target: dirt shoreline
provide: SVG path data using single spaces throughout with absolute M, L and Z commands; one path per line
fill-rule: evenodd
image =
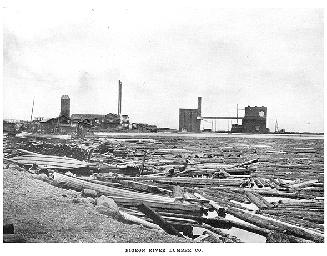
M 13 223 L 15 228 L 15 234 L 20 235 L 29 242 L 61 242 L 68 243 L 83 242 L 116 243 L 169 243 L 190 242 L 190 241 L 146 228 L 142 226 L 126 224 L 101 214 L 97 212 L 93 205 L 80 202 L 81 194 L 75 191 L 55 187 L 41 180 L 34 179 L 32 174 L 11 168 L 3 169 L 3 220 L 4 224 Z

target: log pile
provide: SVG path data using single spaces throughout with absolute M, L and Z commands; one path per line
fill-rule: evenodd
M 94 138 L 72 140 L 64 144 L 40 141 L 21 141 L 16 144 L 22 149 L 29 149 L 34 152 L 15 149 L 8 151 L 7 161 L 28 168 L 32 165 L 42 169 L 49 169 L 50 182 L 57 186 L 82 191 L 86 189 L 94 191 L 97 196 L 105 195 L 115 201 L 125 219 L 135 223 L 142 223 L 146 227 L 164 230 L 170 234 L 187 237 L 201 241 L 239 241 L 228 234 L 230 230 L 237 229 L 262 236 L 269 242 L 323 242 L 324 185 L 323 180 L 323 148 L 318 141 L 308 142 L 281 139 L 273 141 L 263 139 L 260 144 L 252 139 L 247 139 L 247 147 L 240 143 L 236 138 L 202 139 L 173 137 L 137 138 Z M 203 228 L 203 234 L 193 235 L 193 228 Z M 89 170 L 87 175 L 77 171 L 82 168 Z M 75 172 L 75 176 L 65 175 L 66 171 Z M 42 147 L 50 149 L 42 152 Z

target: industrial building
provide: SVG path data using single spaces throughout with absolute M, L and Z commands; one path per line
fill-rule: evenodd
M 111 113 L 105 114 L 107 115 L 95 114 L 72 114 L 71 118 L 71 122 L 73 125 L 76 124 L 83 124 L 87 126 L 94 127 L 98 127 L 103 129 L 114 128 L 121 126 L 125 128 L 129 126 L 129 119 L 128 115 L 123 115 L 121 114 L 122 106 L 122 83 L 119 79 L 118 84 L 118 114 Z M 63 97 L 67 95 L 65 95 L 61 98 L 63 99 Z M 63 102 L 62 105 L 63 107 Z
M 61 109 L 60 116 L 65 116 L 66 118 L 70 118 L 70 99 L 68 95 L 63 95 L 61 98 Z
M 197 119 L 198 115 L 197 109 L 180 109 L 179 112 L 179 131 L 196 132 L 200 132 L 200 126 L 201 120 L 199 120 Z
M 57 132 L 71 132 L 72 130 L 79 129 L 82 127 L 89 129 L 96 130 L 137 130 L 143 132 L 157 132 L 157 126 L 140 123 L 130 123 L 129 116 L 125 114 L 122 114 L 122 83 L 119 79 L 118 84 L 118 113 L 98 114 L 70 114 L 70 97 L 67 95 L 62 95 L 61 100 L 61 109 L 59 117 L 52 118 L 46 119 L 41 118 L 37 120 L 34 120 L 37 129 L 41 131 L 50 133 Z
M 267 108 L 263 106 L 261 107 L 256 107 L 258 106 L 253 107 L 247 106 L 249 107 L 245 107 L 245 114 L 243 118 L 242 119 L 242 131 L 245 133 L 267 133 L 268 131 L 266 127 L 266 124 Z
M 198 96 L 198 108 L 196 109 L 179 109 L 179 131 L 190 132 L 196 132 L 196 133 L 200 132 L 200 130 L 201 120 L 197 118 L 202 116 L 201 115 L 202 98 Z
M 121 124 L 121 120 L 119 116 L 119 115 L 111 113 L 105 115 L 95 114 L 72 114 L 71 119 L 71 123 L 74 124 L 82 123 L 86 125 L 97 127 L 100 127 L 104 129 L 111 128 L 115 128 Z
M 266 127 L 267 117 L 267 107 L 261 106 L 263 107 L 251 107 L 249 106 L 244 108 L 245 112 L 244 117 L 238 117 L 238 106 L 237 109 L 237 117 L 222 116 L 218 116 L 210 117 L 202 115 L 202 98 L 198 96 L 198 109 L 179 109 L 179 132 L 192 132 L 199 133 L 201 130 L 201 120 L 205 120 L 209 119 L 214 120 L 220 120 L 224 119 L 229 120 L 237 119 L 237 124 L 232 124 L 231 132 L 236 133 L 268 133 L 269 129 Z M 240 126 L 238 123 L 238 119 L 242 119 L 242 123 Z

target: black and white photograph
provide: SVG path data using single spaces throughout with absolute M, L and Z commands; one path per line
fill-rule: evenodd
M 89 1 L 85 4 L 50 1 L 21 1 L 17 6 L 8 2 L 2 4 L 3 35 L 3 112 L 3 152 L 2 193 L 3 243 L 96 243 L 125 244 L 119 252 L 123 255 L 167 254 L 190 255 L 206 255 L 206 248 L 216 248 L 216 255 L 223 246 L 216 243 L 324 243 L 324 8 L 222 8 L 199 2 L 195 5 L 167 4 L 163 1 L 115 5 L 113 0 L 101 5 Z

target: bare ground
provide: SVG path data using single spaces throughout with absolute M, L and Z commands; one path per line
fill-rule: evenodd
M 34 179 L 32 174 L 12 168 L 3 169 L 3 219 L 4 223 L 13 223 L 15 228 L 15 233 L 21 235 L 29 242 L 87 242 L 128 243 L 158 243 L 189 242 L 187 240 L 156 231 L 148 229 L 142 226 L 126 224 L 96 212 L 92 204 L 87 204 L 80 202 L 81 196 L 78 192 L 55 187 L 41 180 Z

